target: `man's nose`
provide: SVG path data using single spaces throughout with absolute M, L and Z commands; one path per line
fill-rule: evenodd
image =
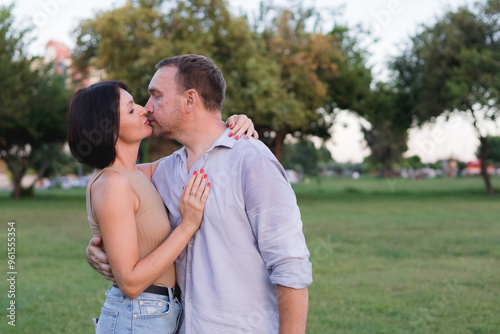
M 152 113 L 153 111 L 153 105 L 151 97 L 150 97 L 147 102 L 145 106 L 144 107 L 147 112 L 148 113 Z

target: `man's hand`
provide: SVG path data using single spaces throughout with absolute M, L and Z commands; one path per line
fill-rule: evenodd
M 88 262 L 91 267 L 108 280 L 115 284 L 116 282 L 112 273 L 108 260 L 106 253 L 102 249 L 102 237 L 93 237 L 90 241 L 85 254 Z

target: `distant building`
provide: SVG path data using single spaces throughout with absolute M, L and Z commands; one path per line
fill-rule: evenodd
M 52 62 L 57 73 L 65 77 L 66 79 L 66 85 L 76 90 L 82 87 L 85 87 L 102 80 L 105 76 L 105 72 L 96 70 L 89 66 L 86 74 L 78 72 L 72 65 L 72 58 L 71 51 L 68 46 L 60 42 L 51 40 L 46 44 L 45 55 L 43 61 L 46 65 Z
M 71 66 L 72 60 L 70 49 L 65 44 L 51 40 L 46 44 L 44 63 L 47 64 L 53 62 L 56 70 L 59 75 L 68 76 L 68 70 Z
M 463 175 L 471 176 L 476 175 L 480 175 L 481 171 L 481 161 L 480 159 L 476 159 L 476 160 L 468 162 L 466 167 L 462 172 Z M 495 173 L 494 166 L 492 165 L 487 165 L 487 170 L 488 174 L 493 174 Z

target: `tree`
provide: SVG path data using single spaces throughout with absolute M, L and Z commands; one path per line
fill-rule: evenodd
M 22 194 L 21 181 L 30 166 L 33 166 L 33 160 L 35 153 L 45 145 L 51 143 L 62 143 L 66 136 L 66 126 L 65 121 L 66 109 L 69 96 L 64 83 L 64 78 L 56 74 L 51 66 L 45 66 L 39 61 L 27 58 L 24 53 L 27 29 L 17 30 L 14 26 L 14 18 L 12 14 L 13 5 L 0 7 L 0 120 L 0 158 L 5 161 L 12 176 L 14 186 L 13 193 L 13 198 L 20 198 Z M 46 154 L 44 168 L 49 168 L 51 156 Z M 40 170 L 38 175 L 42 175 L 44 171 Z
M 130 92 L 138 102 L 145 104 L 149 96 L 147 89 L 150 80 L 154 71 L 154 66 L 162 56 L 171 54 L 171 45 L 166 36 L 168 29 L 166 25 L 166 19 L 159 10 L 162 1 L 128 1 L 125 6 L 97 14 L 95 18 L 82 21 L 76 31 L 76 45 L 73 54 L 74 64 L 81 73 L 86 73 L 89 66 L 104 71 L 108 79 L 125 81 L 129 86 Z M 164 50 L 156 50 L 152 45 L 159 40 L 165 45 Z
M 432 26 L 422 26 L 421 32 L 412 38 L 408 49 L 392 63 L 392 68 L 396 71 L 397 86 L 407 94 L 407 101 L 415 120 L 419 125 L 436 117 L 456 110 L 471 116 L 482 147 L 480 158 L 485 161 L 488 154 L 488 136 L 480 126 L 480 122 L 486 120 L 495 120 L 499 113 L 500 81 L 500 14 L 500 0 L 484 0 L 476 3 L 474 8 L 463 7 L 447 13 Z M 488 194 L 493 194 L 493 189 L 486 168 L 486 164 L 482 164 L 481 172 Z
M 401 163 L 401 167 L 406 168 L 420 169 L 425 167 L 425 165 L 421 160 L 421 159 L 418 155 L 414 155 L 404 159 Z M 441 168 L 441 163 L 439 162 L 436 163 L 439 164 L 439 168 Z M 431 167 L 432 168 L 436 169 L 437 168 Z
M 130 90 L 139 103 L 145 103 L 148 97 L 147 87 L 154 70 L 154 65 L 162 58 L 178 54 L 193 53 L 203 54 L 213 59 L 223 72 L 228 85 L 223 110 L 223 117 L 238 112 L 245 112 L 257 123 L 268 123 L 273 114 L 287 115 L 286 108 L 280 107 L 290 103 L 280 83 L 278 64 L 260 53 L 256 35 L 250 30 L 245 18 L 231 16 L 223 0 L 182 0 L 167 9 L 159 5 L 160 1 L 146 4 L 136 1 L 128 1 L 125 6 L 98 15 L 94 18 L 84 21 L 77 30 L 77 48 L 75 54 L 76 62 L 81 70 L 86 69 L 89 64 L 99 69 L 104 69 L 108 78 L 116 78 L 130 83 Z M 152 151 L 165 144 L 158 145 L 158 140 L 149 138 Z M 121 44 L 120 55 L 115 55 L 115 50 L 108 46 Z
M 328 102 L 325 107 L 328 113 L 334 113 L 335 109 L 348 110 L 355 112 L 361 115 L 365 114 L 364 104 L 366 99 L 371 96 L 371 91 L 370 87 L 373 80 L 371 69 L 366 63 L 367 51 L 361 48 L 358 39 L 363 35 L 362 31 L 355 30 L 353 31 L 342 25 L 335 25 L 328 35 L 334 36 L 334 40 L 338 42 L 338 47 L 342 55 L 342 61 L 338 62 L 338 70 L 335 76 L 324 78 L 328 85 Z
M 325 119 L 316 111 L 326 105 L 327 99 L 328 86 L 324 79 L 336 75 L 339 61 L 341 61 L 342 56 L 333 35 L 325 35 L 320 31 L 309 32 L 306 28 L 308 22 L 317 18 L 317 14 L 314 8 L 304 8 L 300 2 L 295 1 L 288 8 L 282 8 L 270 6 L 262 7 L 261 21 L 256 24 L 263 31 L 260 35 L 266 45 L 263 52 L 267 54 L 279 64 L 279 74 L 281 83 L 285 90 L 288 105 L 281 109 L 289 112 L 291 117 L 283 117 L 283 110 L 278 115 L 279 119 L 273 119 L 271 136 L 264 136 L 263 140 L 268 142 L 278 159 L 287 133 L 298 133 L 302 135 L 315 134 L 325 138 L 329 137 L 327 130 L 331 124 L 325 123 Z M 266 17 L 272 15 L 272 19 L 266 21 Z M 318 131 L 318 126 L 324 130 Z
M 372 166 L 379 166 L 383 168 L 379 171 L 382 176 L 390 176 L 394 175 L 394 166 L 402 160 L 402 155 L 407 149 L 408 131 L 412 122 L 411 115 L 403 109 L 400 103 L 400 93 L 388 84 L 378 83 L 365 99 L 364 103 L 359 108 L 359 112 L 370 124 L 369 128 L 362 125 L 362 131 L 367 144 L 371 151 L 370 160 Z
M 347 27 L 334 23 L 332 29 L 324 33 L 320 27 L 326 22 L 333 22 L 332 16 L 326 19 L 313 7 L 304 7 L 301 1 L 292 1 L 287 7 L 282 8 L 265 5 L 261 6 L 260 20 L 256 24 L 255 31 L 262 31 L 261 35 L 266 44 L 265 53 L 271 54 L 273 59 L 277 59 L 280 65 L 280 77 L 289 95 L 296 101 L 297 113 L 302 116 L 298 118 L 283 119 L 272 128 L 274 152 L 279 153 L 280 140 L 284 139 L 286 134 L 291 134 L 295 137 L 315 136 L 324 139 L 330 138 L 331 134 L 330 130 L 338 110 L 348 110 L 356 112 L 369 92 L 372 79 L 371 70 L 366 64 L 366 51 L 359 47 L 358 38 Z
M 317 148 L 311 140 L 302 139 L 295 143 L 290 143 L 285 145 L 283 157 L 283 166 L 288 169 L 298 169 L 306 175 L 315 176 L 319 174 L 321 165 L 333 161 L 331 154 L 325 146 L 323 145 Z
M 262 4 L 261 18 L 251 25 L 246 17 L 236 16 L 230 13 L 224 0 L 180 0 L 169 6 L 165 6 L 163 1 L 128 1 L 123 7 L 99 14 L 94 18 L 84 21 L 77 30 L 76 62 L 82 70 L 91 65 L 106 72 L 108 78 L 121 79 L 131 84 L 131 92 L 141 104 L 147 100 L 147 84 L 154 70 L 153 66 L 162 58 L 176 54 L 193 53 L 203 54 L 213 59 L 223 72 L 228 85 L 223 110 L 223 116 L 241 112 L 249 114 L 261 134 L 261 138 L 272 150 L 279 160 L 285 136 L 290 133 L 297 136 L 314 134 L 328 139 L 331 121 L 318 111 L 324 108 L 327 112 L 331 112 L 330 84 L 339 85 L 335 79 L 344 56 L 339 48 L 338 33 L 324 34 L 319 31 L 308 31 L 306 27 L 308 22 L 316 17 L 313 9 L 304 9 L 297 0 L 288 8 L 278 8 Z
M 487 151 L 486 157 L 484 161 L 487 163 L 491 163 L 495 164 L 499 162 L 500 162 L 500 137 L 496 136 L 489 136 L 487 139 L 488 147 L 486 151 Z M 482 152 L 486 150 L 480 146 L 477 151 L 476 154 L 477 157 L 480 158 L 482 157 Z

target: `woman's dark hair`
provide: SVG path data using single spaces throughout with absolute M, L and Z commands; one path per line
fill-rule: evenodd
M 103 81 L 77 91 L 72 98 L 69 106 L 68 119 L 68 141 L 71 152 L 78 161 L 86 164 L 92 167 L 101 169 L 110 165 L 115 161 L 116 155 L 115 145 L 118 137 L 119 125 L 120 88 L 127 90 L 126 84 L 119 81 Z

